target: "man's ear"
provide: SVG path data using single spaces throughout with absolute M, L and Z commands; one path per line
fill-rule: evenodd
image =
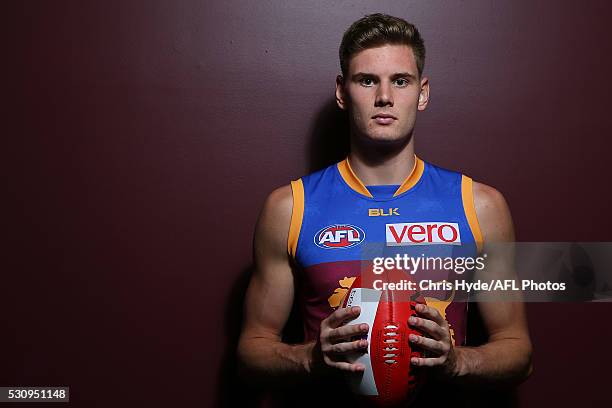
M 420 88 L 421 88 L 419 95 L 418 102 L 418 110 L 421 111 L 425 110 L 428 104 L 429 100 L 430 91 L 429 82 L 427 77 L 423 77 L 421 80 L 421 84 Z
M 342 75 L 338 75 L 336 78 L 336 89 L 335 94 L 337 105 L 338 105 L 340 109 L 345 110 L 346 108 L 346 104 L 344 88 L 344 79 Z

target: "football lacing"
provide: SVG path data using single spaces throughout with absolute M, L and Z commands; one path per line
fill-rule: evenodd
M 396 359 L 398 353 L 393 353 L 399 349 L 395 347 L 394 348 L 393 343 L 397 343 L 399 341 L 396 337 L 399 335 L 396 331 L 399 327 L 394 324 L 387 324 L 384 328 L 385 332 L 383 334 L 384 338 L 385 337 L 382 341 L 388 345 L 382 350 L 388 352 L 382 356 L 385 358 L 384 362 L 390 365 L 398 363 Z

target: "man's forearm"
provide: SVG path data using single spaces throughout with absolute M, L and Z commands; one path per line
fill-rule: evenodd
M 478 347 L 456 347 L 457 365 L 454 381 L 467 385 L 472 384 L 495 386 L 513 386 L 525 380 L 531 372 L 531 347 L 528 341 L 521 339 L 498 339 Z
M 291 345 L 282 342 L 276 339 L 272 339 L 265 337 L 252 337 L 254 338 L 241 339 L 239 346 L 239 356 L 244 370 L 255 375 L 261 380 L 278 379 L 284 379 L 289 380 L 307 376 L 312 372 L 313 366 L 313 350 L 315 346 L 315 342 Z

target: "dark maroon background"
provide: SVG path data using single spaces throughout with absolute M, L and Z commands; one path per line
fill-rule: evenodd
M 418 25 L 429 49 L 425 72 L 431 78 L 432 96 L 428 110 L 419 116 L 416 151 L 425 159 L 463 172 L 502 191 L 511 205 L 520 241 L 610 240 L 609 154 L 612 53 L 609 28 L 612 5 L 605 1 L 408 2 L 340 1 L 290 1 L 28 1 L 4 5 L 4 67 L 6 114 L 3 136 L 6 238 L 1 288 L 0 385 L 70 385 L 73 406 L 222 406 L 244 399 L 243 387 L 233 379 L 233 356 L 250 262 L 252 230 L 266 193 L 338 156 L 329 152 L 346 130 L 331 98 L 338 69 L 337 47 L 344 28 L 366 13 L 380 11 L 402 16 Z M 535 373 L 519 390 L 520 406 L 587 406 L 612 401 L 609 380 L 612 334 L 609 304 L 529 305 L 529 320 L 535 348 Z

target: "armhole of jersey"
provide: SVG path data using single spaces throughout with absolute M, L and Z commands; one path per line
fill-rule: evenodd
M 462 175 L 461 188 L 463 205 L 465 214 L 469 225 L 476 243 L 477 248 L 479 255 L 482 251 L 483 247 L 483 239 L 475 208 L 473 192 L 473 181 L 469 176 Z
M 293 198 L 293 206 L 288 238 L 288 252 L 291 257 L 295 259 L 298 241 L 302 224 L 304 209 L 304 190 L 302 180 L 300 179 L 291 182 L 291 186 Z

